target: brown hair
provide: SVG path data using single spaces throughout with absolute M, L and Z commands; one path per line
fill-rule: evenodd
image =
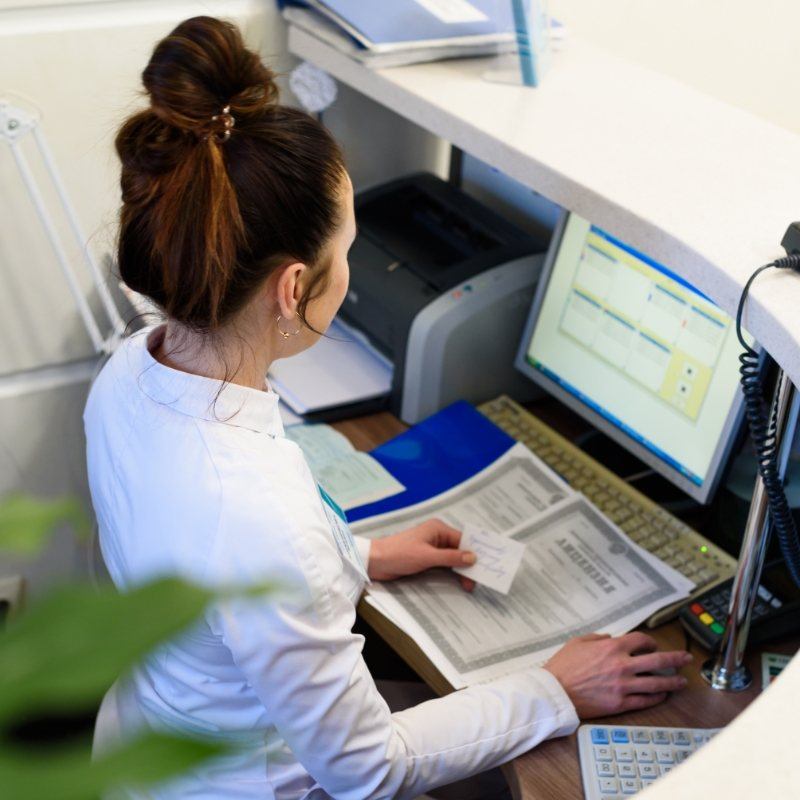
M 215 330 L 239 311 L 274 268 L 296 260 L 318 269 L 299 304 L 299 314 L 304 321 L 307 303 L 322 290 L 327 270 L 320 260 L 326 244 L 340 223 L 340 200 L 345 169 L 342 152 L 326 128 L 302 111 L 279 104 L 274 75 L 246 45 L 234 25 L 205 16 L 186 20 L 158 43 L 142 77 L 151 107 L 132 115 L 117 133 L 116 148 L 122 163 L 122 202 L 118 254 L 121 277 L 129 287 L 151 298 L 172 318 L 201 331 Z M 225 108 L 236 123 L 227 136 Z

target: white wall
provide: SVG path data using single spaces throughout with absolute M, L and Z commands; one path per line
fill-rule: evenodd
M 202 13 L 233 19 L 242 26 L 247 39 L 277 71 L 285 73 L 294 65 L 286 50 L 284 27 L 273 0 L 0 0 L 0 98 L 12 91 L 29 97 L 42 111 L 42 125 L 91 244 L 98 254 L 112 251 L 118 202 L 118 169 L 112 147 L 114 133 L 123 117 L 140 103 L 140 76 L 156 41 L 183 19 Z M 16 489 L 47 495 L 69 492 L 87 498 L 81 413 L 88 386 L 85 376 L 94 362 L 60 369 L 60 376 L 73 384 L 45 391 L 18 390 L 7 376 L 47 364 L 59 365 L 89 356 L 92 350 L 23 189 L 7 148 L 0 142 L 0 355 L 0 495 Z M 342 141 L 357 188 L 416 168 L 444 168 L 444 149 L 436 139 L 347 89 L 341 91 L 339 107 L 326 112 L 325 121 Z M 84 571 L 85 555 L 65 534 L 34 564 L 20 564 L 0 554 L 0 576 L 22 570 L 30 580 L 34 592 L 63 577 Z
M 702 91 L 800 133 L 800 103 L 796 100 L 800 83 L 800 2 L 794 0 L 606 0 L 549 0 L 550 13 L 565 22 L 572 33 L 618 55 L 676 78 Z

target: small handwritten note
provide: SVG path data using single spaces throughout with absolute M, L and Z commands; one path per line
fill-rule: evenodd
M 475 565 L 463 568 L 454 568 L 455 572 L 503 594 L 508 594 L 514 578 L 521 563 L 525 547 L 523 543 L 491 531 L 484 530 L 474 525 L 466 525 L 462 533 L 460 549 L 474 552 L 478 558 Z

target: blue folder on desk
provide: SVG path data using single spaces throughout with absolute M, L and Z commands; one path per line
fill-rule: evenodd
M 437 495 L 466 480 L 492 463 L 514 445 L 515 441 L 466 401 L 458 401 L 375 449 L 370 454 L 406 487 L 404 491 L 389 498 L 352 509 L 346 514 L 350 522 L 412 505 Z

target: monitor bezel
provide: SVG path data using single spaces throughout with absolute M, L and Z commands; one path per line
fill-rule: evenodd
M 527 353 L 545 296 L 568 221 L 573 212 L 565 210 L 561 215 L 553 235 L 539 279 L 515 360 L 515 367 L 523 374 L 574 411 L 699 503 L 706 504 L 711 500 L 718 486 L 737 438 L 744 416 L 743 394 L 738 390 L 730 407 L 704 481 L 699 486 L 574 395 L 527 362 Z

